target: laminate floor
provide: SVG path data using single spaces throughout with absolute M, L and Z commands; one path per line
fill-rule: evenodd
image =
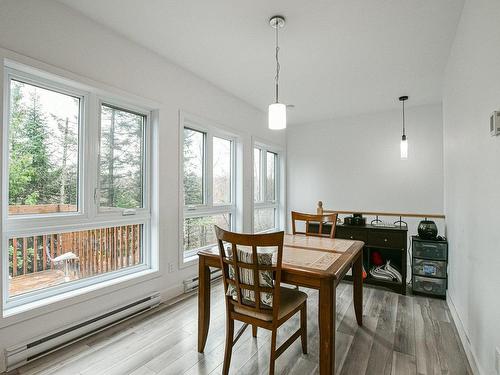
M 337 288 L 336 349 L 336 374 L 346 375 L 381 374 L 401 375 L 410 374 L 472 374 L 445 301 L 413 296 L 404 296 L 378 289 L 364 287 L 364 327 L 357 327 L 352 300 L 352 286 L 345 282 Z M 83 374 L 87 375 L 112 374 L 152 375 L 159 374 L 220 374 L 223 360 L 225 329 L 225 312 L 221 283 L 212 286 L 212 313 L 210 330 L 204 355 L 197 352 L 197 300 L 195 295 L 170 306 L 162 305 L 150 312 L 117 325 L 11 372 L 11 374 Z M 302 355 L 299 339 L 276 361 L 276 374 L 295 374 L 302 375 L 318 373 L 318 342 L 317 305 L 318 293 L 313 290 L 304 290 L 309 294 L 308 305 L 308 337 L 309 355 Z M 234 347 L 231 365 L 231 374 L 268 374 L 270 333 L 260 328 L 257 338 L 253 338 L 249 327 Z M 298 317 L 294 317 L 280 328 L 278 336 L 278 345 L 285 340 L 299 325 Z

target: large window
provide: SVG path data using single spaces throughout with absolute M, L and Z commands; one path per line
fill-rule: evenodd
M 198 250 L 216 245 L 214 224 L 226 229 L 233 229 L 235 218 L 235 201 L 234 197 L 235 185 L 235 139 L 231 136 L 211 128 L 205 128 L 192 124 L 185 120 L 183 130 L 182 140 L 183 150 L 183 194 L 184 198 L 183 221 L 183 261 L 185 262 L 195 259 Z
M 4 205 L 3 253 L 4 281 L 8 287 L 4 297 L 5 307 L 11 307 L 122 275 L 150 268 L 150 249 L 149 156 L 150 112 L 100 97 L 92 88 L 81 89 L 82 85 L 63 83 L 62 79 L 45 74 L 41 77 L 20 69 L 6 67 L 7 74 L 8 112 L 7 135 L 4 139 L 4 179 L 3 196 L 8 205 Z
M 254 207 L 253 224 L 255 233 L 270 231 L 280 228 L 279 217 L 279 192 L 278 188 L 279 176 L 279 157 L 278 153 L 271 151 L 266 146 L 260 145 L 254 146 L 253 159 L 254 193 Z
M 66 94 L 12 78 L 9 83 L 10 98 L 9 144 L 9 215 L 36 214 L 78 211 L 79 149 L 80 125 L 82 98 L 76 95 Z

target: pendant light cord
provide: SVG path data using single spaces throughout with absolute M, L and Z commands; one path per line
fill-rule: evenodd
M 279 21 L 277 18 L 275 22 L 276 34 L 276 47 L 275 51 L 276 67 L 275 86 L 276 92 L 275 91 L 276 103 L 280 102 L 279 101 L 279 75 L 280 71 L 279 54 L 279 41 L 278 37 L 279 29 Z

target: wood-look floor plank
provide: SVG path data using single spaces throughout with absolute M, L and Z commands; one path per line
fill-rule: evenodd
M 335 374 L 339 374 L 345 363 L 348 357 L 349 350 L 355 337 L 345 334 L 337 330 L 336 335 L 336 339 L 335 346 L 336 350 L 335 355 L 336 359 L 335 368 Z M 317 359 L 316 362 L 317 364 Z
M 418 303 L 414 303 L 415 335 L 416 356 L 417 372 L 420 375 L 428 375 L 441 374 L 441 370 L 437 353 L 437 346 L 434 333 L 433 335 L 433 328 L 429 305 L 424 299 L 420 299 Z
M 447 306 L 444 301 L 412 296 L 403 296 L 379 289 L 365 287 L 363 303 L 363 327 L 357 327 L 352 301 L 352 283 L 341 283 L 337 289 L 336 344 L 336 374 L 389 374 L 393 375 L 438 374 L 472 374 Z M 212 306 L 210 331 L 204 353 L 197 353 L 197 301 L 195 295 L 171 305 L 164 304 L 152 311 L 124 322 L 16 370 L 11 374 L 32 375 L 102 374 L 111 375 L 123 374 L 140 375 L 176 374 L 199 375 L 221 373 L 224 350 L 225 328 L 225 310 L 222 285 L 212 286 L 211 296 Z M 276 361 L 276 374 L 306 375 L 319 373 L 318 291 L 302 288 L 308 295 L 308 355 L 302 355 L 300 341 L 296 341 Z M 270 332 L 259 328 L 257 339 L 252 337 L 251 330 L 247 330 L 234 347 L 230 373 L 241 375 L 267 374 L 269 367 Z M 298 317 L 294 317 L 279 329 L 278 343 L 284 342 L 298 327 Z
M 446 322 L 450 322 L 451 320 L 449 310 L 447 306 L 445 301 L 440 299 L 428 298 L 427 303 L 430 308 L 431 316 L 433 320 L 437 321 Z
M 458 341 L 457 341 L 452 327 L 452 323 L 443 321 L 437 321 L 433 323 L 437 326 L 435 332 L 436 334 L 437 352 L 443 374 L 464 375 L 468 375 L 470 370 L 468 364 L 465 360 Z
M 349 335 L 354 336 L 358 328 L 357 322 L 355 317 L 354 306 L 352 298 L 352 285 L 349 285 L 351 294 L 349 306 L 345 310 L 342 316 L 337 315 L 337 320 L 341 320 L 337 327 L 337 331 L 342 332 Z M 376 289 L 370 288 L 365 288 L 363 295 L 364 299 L 363 308 L 363 317 L 373 317 L 378 318 L 378 313 L 380 309 L 383 294 L 377 293 Z M 378 311 L 375 316 L 374 311 Z
M 342 375 L 365 374 L 373 341 L 373 339 L 378 319 L 373 317 L 365 316 L 363 318 L 363 326 L 358 328 L 356 331 L 348 353 L 340 373 Z
M 156 373 L 152 370 L 150 369 L 146 366 L 142 366 L 127 374 L 130 375 L 156 375 Z
M 416 364 L 415 357 L 407 354 L 394 351 L 393 354 L 393 358 L 391 375 L 416 375 Z
M 393 347 L 395 334 L 397 307 L 398 295 L 391 293 L 386 293 L 383 300 L 379 315 L 376 329 L 374 335 L 366 372 L 367 375 L 390 375 L 392 368 Z
M 415 329 L 413 315 L 413 299 L 408 296 L 398 295 L 397 312 L 394 345 L 394 350 L 403 353 L 413 356 L 415 356 Z

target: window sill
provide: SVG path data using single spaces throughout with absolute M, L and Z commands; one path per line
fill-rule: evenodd
M 126 287 L 150 280 L 159 276 L 158 270 L 150 269 L 146 269 L 140 271 L 120 276 L 101 282 L 45 298 L 15 306 L 9 307 L 7 303 L 3 312 L 4 324 L 0 324 L 0 328 L 28 319 L 75 304 L 94 298 L 117 291 Z M 86 298 L 77 298 L 82 296 Z
M 181 264 L 179 265 L 181 269 L 190 267 L 191 266 L 198 264 L 198 252 L 204 250 L 212 248 L 218 249 L 218 245 L 207 245 L 209 246 L 202 247 L 195 249 L 187 251 L 190 255 L 184 256 L 186 254 L 182 253 L 181 252 L 182 261 L 181 259 Z

